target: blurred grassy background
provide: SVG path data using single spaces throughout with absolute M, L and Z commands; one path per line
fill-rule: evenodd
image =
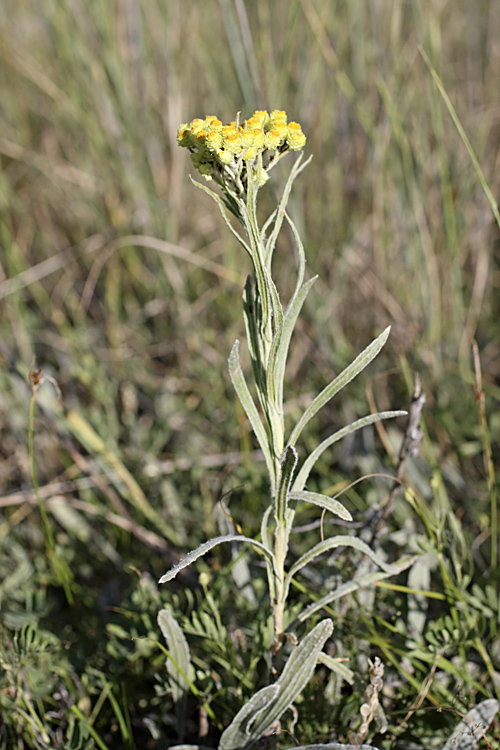
M 487 569 L 491 479 L 488 487 L 470 352 L 473 338 L 478 339 L 493 456 L 498 458 L 500 373 L 498 230 L 467 153 L 418 50 L 421 44 L 442 78 L 495 196 L 500 194 L 499 144 L 500 6 L 493 0 L 421 0 L 365 3 L 360 0 L 204 0 L 3 0 L 0 12 L 0 428 L 1 534 L 7 584 L 0 591 L 12 627 L 48 616 L 62 603 L 28 603 L 29 580 L 55 584 L 42 557 L 44 543 L 33 497 L 27 450 L 28 389 L 22 381 L 33 361 L 58 383 L 65 408 L 59 407 L 49 382 L 40 388 L 35 443 L 39 480 L 60 543 L 73 567 L 80 614 L 119 604 L 127 564 L 161 575 L 173 555 L 215 533 L 211 510 L 219 491 L 244 482 L 250 497 L 237 520 L 255 527 L 264 479 L 260 464 L 254 462 L 247 424 L 230 388 L 225 362 L 234 338 L 243 334 L 239 299 L 248 267 L 209 199 L 189 184 L 190 156 L 175 145 L 178 124 L 210 113 L 226 122 L 259 109 L 284 109 L 304 127 L 313 161 L 294 188 L 290 211 L 304 238 L 310 271 L 319 275 L 296 334 L 289 371 L 290 415 L 388 324 L 393 326 L 389 345 L 372 369 L 372 386 L 379 409 L 407 406 L 409 372 L 419 371 L 427 396 L 427 464 L 444 472 L 452 509 L 477 545 L 471 553 Z M 317 433 L 367 412 L 362 382 L 351 387 L 348 400 L 327 409 Z M 351 458 L 356 448 L 348 445 L 317 481 L 331 485 L 370 467 L 368 456 Z M 282 237 L 275 270 L 284 300 L 292 286 L 291 237 Z M 67 614 L 57 634 L 77 641 L 75 624 Z M 96 615 L 89 642 L 98 641 L 102 623 Z M 379 448 L 375 468 L 392 466 Z M 270 205 L 281 184 L 278 178 L 267 197 Z M 395 521 L 402 524 L 409 508 L 401 506 Z M 430 472 L 420 468 L 421 491 Z M 362 509 L 366 497 L 351 496 Z

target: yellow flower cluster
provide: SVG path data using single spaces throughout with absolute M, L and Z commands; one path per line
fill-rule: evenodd
M 255 159 L 259 153 L 272 152 L 284 153 L 289 150 L 300 150 L 304 147 L 306 139 L 299 124 L 295 122 L 287 123 L 286 111 L 274 110 L 269 114 L 265 111 L 255 111 L 251 117 L 240 124 L 234 121 L 225 126 L 214 116 L 207 116 L 204 120 L 197 118 L 186 124 L 181 125 L 178 131 L 177 138 L 179 145 L 186 147 L 192 152 L 192 160 L 197 170 L 209 180 L 215 173 L 220 174 L 221 167 Z

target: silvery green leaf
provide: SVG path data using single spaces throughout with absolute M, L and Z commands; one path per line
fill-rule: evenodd
M 377 413 L 366 416 L 339 430 L 331 435 L 323 441 L 308 455 L 296 477 L 292 487 L 293 491 L 298 491 L 302 490 L 306 483 L 311 470 L 318 459 L 326 449 L 349 434 L 364 427 L 384 419 L 407 415 L 407 412 L 397 410 Z
M 274 494 L 275 476 L 274 463 L 270 451 L 267 435 L 254 402 L 247 385 L 241 367 L 239 359 L 239 341 L 236 340 L 231 351 L 228 361 L 229 372 L 233 385 L 263 452 L 270 477 L 272 493 Z
M 185 744 L 187 745 L 177 745 L 171 746 L 167 749 L 170 750 L 213 750 L 215 749 L 209 746 L 199 745 L 189 745 Z
M 284 377 L 290 342 L 296 321 L 308 292 L 318 277 L 319 276 L 315 276 L 306 282 L 294 296 L 287 307 L 283 322 L 283 329 L 276 359 L 276 373 L 275 377 L 277 386 L 277 397 L 278 403 L 282 403 Z
M 319 656 L 318 661 L 327 666 L 330 670 L 334 672 L 347 682 L 352 685 L 354 681 L 354 673 L 347 665 L 328 655 L 323 652 Z
M 271 279 L 270 273 L 265 265 L 263 254 L 263 249 L 260 242 L 260 235 L 255 214 L 255 208 L 253 207 L 250 192 L 254 189 L 250 180 L 248 186 L 248 206 L 241 202 L 241 209 L 243 222 L 250 241 L 250 246 L 251 256 L 255 277 L 255 281 L 258 292 L 262 308 L 262 322 L 264 331 L 266 332 L 270 314 L 272 314 L 273 303 L 272 302 L 272 293 L 269 282 Z
M 483 739 L 499 709 L 499 702 L 495 699 L 487 699 L 478 704 L 477 706 L 467 713 L 466 717 L 460 722 L 451 736 L 446 743 L 442 750 L 474 750 L 477 746 L 480 740 Z
M 276 493 L 275 508 L 275 518 L 277 524 L 283 524 L 285 521 L 289 488 L 293 477 L 293 473 L 298 460 L 298 456 L 297 452 L 293 446 L 289 446 L 283 453 L 280 460 L 280 476 Z
M 265 687 L 252 696 L 252 698 L 244 705 L 224 732 L 219 743 L 219 750 L 239 750 L 248 744 L 251 725 L 255 720 L 259 714 L 263 711 L 274 701 L 279 690 L 279 685 L 276 683 Z
M 260 397 L 264 390 L 266 381 L 263 364 L 264 360 L 264 356 L 262 350 L 262 342 L 259 332 L 259 313 L 256 303 L 251 275 L 248 275 L 245 284 L 243 292 L 243 310 L 248 350 L 250 355 L 255 382 L 256 387 Z
M 283 326 L 283 311 L 277 290 L 269 273 L 266 268 L 265 270 L 269 277 L 269 288 L 271 295 L 273 315 L 272 319 L 273 333 L 273 338 L 269 354 L 267 365 L 267 390 L 268 398 L 276 409 L 282 410 L 282 406 L 280 401 L 278 401 L 278 395 L 281 391 L 279 384 L 276 379 L 276 375 L 277 371 L 276 362 L 280 348 L 280 343 L 282 338 Z M 282 412 L 280 416 L 283 421 Z
M 323 508 L 333 513 L 346 521 L 352 521 L 352 517 L 349 511 L 337 500 L 328 496 L 318 493 L 306 491 L 293 491 L 289 493 L 289 500 L 294 500 L 309 503 Z
M 227 203 L 218 195 L 204 184 L 198 182 L 191 177 L 190 178 L 192 183 L 210 196 L 217 204 L 224 220 L 229 229 L 246 251 L 251 258 L 252 256 L 251 250 L 246 242 L 234 228 L 231 223 L 226 213 L 226 209 L 229 209 L 236 217 L 240 219 L 239 211 L 235 203 L 234 207 Z
M 267 549 L 272 550 L 272 542 L 269 533 L 268 528 L 269 518 L 274 508 L 274 504 L 272 502 L 266 509 L 262 517 L 261 524 L 261 536 L 262 542 Z
M 261 543 L 246 536 L 232 534 L 213 538 L 204 543 L 191 552 L 159 579 L 159 583 L 165 583 L 175 578 L 179 572 L 204 555 L 216 546 L 223 543 L 235 541 L 248 543 L 257 549 L 262 551 L 269 560 L 274 564 L 274 557 L 270 551 Z
M 274 503 L 271 503 L 267 508 L 262 517 L 261 524 L 261 537 L 263 545 L 271 552 L 272 550 L 272 540 L 269 534 L 268 527 L 269 519 L 274 509 Z M 276 586 L 275 571 L 273 566 L 270 561 L 266 557 L 266 569 L 268 581 L 269 595 L 272 601 L 276 598 Z
M 362 371 L 375 357 L 380 351 L 389 336 L 390 330 L 390 325 L 336 378 L 317 396 L 306 410 L 292 432 L 289 441 L 289 445 L 295 445 L 304 427 L 317 412 L 338 392 Z
M 391 571 L 391 566 L 383 561 L 366 543 L 356 537 L 352 537 L 343 535 L 337 535 L 321 542 L 313 547 L 296 561 L 289 570 L 285 578 L 284 597 L 286 599 L 293 576 L 302 568 L 317 557 L 332 549 L 342 546 L 354 548 L 366 555 L 377 565 L 387 572 Z
M 291 189 L 295 179 L 310 162 L 312 158 L 312 154 L 305 162 L 301 163 L 303 154 L 300 154 L 293 166 L 288 177 L 278 209 L 276 213 L 276 220 L 272 231 L 266 244 L 266 253 L 265 258 L 267 267 L 270 267 L 272 256 L 276 243 L 282 224 Z
M 360 576 L 338 587 L 304 609 L 296 618 L 297 622 L 304 622 L 313 614 L 332 603 L 334 601 L 355 591 L 372 585 L 393 575 L 397 575 L 410 566 L 415 559 L 415 556 L 407 556 L 395 563 L 391 564 L 389 572 L 384 572 L 378 571 Z M 293 628 L 294 623 L 291 623 L 290 628 Z
M 166 609 L 162 609 L 158 614 L 158 624 L 166 641 L 171 658 L 167 658 L 166 662 L 167 670 L 170 676 L 170 684 L 174 702 L 179 702 L 183 697 L 188 687 L 188 682 L 186 678 L 189 676 L 190 660 L 189 646 L 181 629 L 170 610 Z
M 257 715 L 253 715 L 247 710 L 249 703 L 241 709 L 230 726 L 223 734 L 219 746 L 219 750 L 249 750 L 287 709 L 302 691 L 309 680 L 316 666 L 318 658 L 326 641 L 330 636 L 333 630 L 333 622 L 329 619 L 325 619 L 318 624 L 301 642 L 291 653 L 279 680 L 271 687 L 278 688 L 267 704 Z M 235 723 L 241 733 L 239 737 L 241 743 L 236 745 L 228 732 Z M 264 691 L 260 691 L 251 699 L 250 704 L 258 695 Z M 245 727 L 241 719 L 242 713 L 246 723 Z M 246 738 L 245 742 L 241 742 L 241 737 Z M 265 693 L 266 700 L 270 694 Z M 231 741 L 229 745 L 228 736 Z

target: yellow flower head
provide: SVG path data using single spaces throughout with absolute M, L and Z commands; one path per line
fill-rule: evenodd
M 255 131 L 251 129 L 247 130 L 242 127 L 240 127 L 239 131 L 240 141 L 243 148 L 248 148 L 253 146 L 255 139 L 255 135 L 256 135 Z
M 264 124 L 268 116 L 267 111 L 255 111 L 251 117 L 247 120 L 249 127 L 261 129 Z M 248 123 L 252 122 L 252 126 Z
M 207 134 L 205 140 L 206 147 L 211 151 L 217 151 L 221 147 L 223 140 L 223 134 L 219 131 L 212 131 Z
M 303 133 L 300 124 L 291 121 L 288 125 L 287 143 L 292 150 L 299 150 L 303 148 L 306 142 L 306 137 Z
M 285 125 L 287 121 L 287 116 L 285 111 L 275 110 L 273 110 L 270 115 L 270 119 L 273 123 L 278 120 L 284 120 Z
M 281 143 L 282 139 L 282 134 L 278 129 L 273 129 L 265 133 L 264 142 L 267 149 L 273 150 L 278 149 Z
M 249 179 L 262 185 L 267 181 L 269 168 L 288 150 L 298 150 L 304 147 L 306 140 L 299 124 L 294 122 L 287 123 L 286 111 L 274 109 L 270 114 L 263 110 L 257 110 L 239 126 L 233 121 L 225 125 L 214 115 L 208 115 L 204 119 L 196 118 L 189 123 L 180 125 L 177 134 L 177 140 L 180 146 L 190 149 L 193 164 L 206 179 L 214 178 L 224 187 L 240 185 L 240 192 Z M 260 155 L 261 160 L 258 165 L 251 163 Z
M 190 129 L 193 135 L 196 136 L 199 131 L 205 128 L 206 124 L 206 121 L 199 118 L 195 118 L 190 124 Z

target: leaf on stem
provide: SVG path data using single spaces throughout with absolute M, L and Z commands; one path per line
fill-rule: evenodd
M 391 564 L 389 572 L 378 571 L 357 577 L 333 590 L 308 606 L 297 616 L 296 620 L 290 624 L 288 629 L 293 629 L 295 622 L 304 622 L 315 613 L 342 597 L 357 590 L 370 586 L 393 575 L 397 575 L 411 565 L 415 561 L 415 556 L 407 556 L 402 558 L 398 562 Z
M 294 471 L 298 459 L 298 455 L 295 449 L 290 445 L 284 452 L 281 457 L 281 471 L 276 494 L 275 511 L 275 519 L 277 524 L 284 524 L 285 520 L 288 500 L 288 494 Z
M 228 361 L 229 373 L 234 387 L 241 403 L 250 422 L 264 455 L 270 478 L 271 488 L 271 493 L 274 494 L 276 482 L 274 463 L 271 453 L 267 434 L 261 420 L 257 409 L 249 390 L 240 365 L 239 356 L 239 342 L 237 339 L 232 348 Z
M 358 538 L 342 535 L 338 535 L 320 542 L 303 555 L 291 566 L 285 578 L 285 589 L 284 598 L 286 599 L 292 579 L 297 572 L 306 565 L 319 556 L 327 552 L 340 546 L 350 547 L 356 549 L 366 555 L 376 564 L 386 572 L 391 572 L 391 565 L 386 563 L 364 542 Z
M 232 534 L 213 538 L 204 543 L 191 552 L 159 579 L 159 583 L 165 583 L 175 578 L 180 571 L 185 568 L 204 555 L 216 546 L 223 543 L 235 541 L 248 543 L 255 548 L 263 552 L 270 561 L 274 563 L 274 557 L 270 551 L 261 543 L 248 537 L 241 535 Z
M 355 431 L 364 427 L 370 425 L 383 419 L 393 418 L 407 415 L 406 411 L 397 410 L 377 413 L 366 416 L 339 430 L 331 435 L 323 441 L 309 454 L 296 477 L 293 486 L 293 491 L 298 491 L 302 490 L 306 483 L 313 466 L 324 451 L 336 442 Z
M 288 177 L 278 209 L 276 213 L 276 220 L 272 231 L 266 243 L 265 256 L 266 265 L 270 268 L 273 253 L 285 214 L 286 208 L 293 183 L 296 178 L 309 163 L 313 159 L 312 154 L 306 161 L 302 163 L 302 153 L 298 158 L 295 162 Z
M 318 276 L 315 276 L 307 281 L 293 297 L 287 307 L 283 322 L 283 328 L 276 358 L 275 371 L 275 377 L 277 392 L 277 400 L 281 405 L 283 398 L 283 386 L 287 359 L 291 337 L 295 328 L 295 324 L 303 304 L 308 293 Z
M 230 210 L 241 222 L 241 216 L 236 212 L 235 208 L 229 205 L 217 194 L 206 186 L 190 177 L 193 184 L 206 193 L 216 202 L 223 218 L 230 231 L 244 248 L 250 257 L 252 257 L 252 255 L 250 247 L 237 231 L 233 227 L 226 213 L 226 209 Z
M 317 396 L 306 410 L 292 432 L 289 441 L 289 445 L 295 445 L 301 433 L 305 426 L 316 413 L 337 393 L 360 373 L 375 357 L 380 351 L 389 336 L 390 330 L 390 325 L 336 378 Z
M 349 511 L 337 500 L 328 496 L 318 493 L 306 491 L 293 491 L 289 493 L 289 500 L 296 500 L 296 501 L 309 503 L 323 508 L 333 513 L 346 521 L 352 521 L 352 517 Z

